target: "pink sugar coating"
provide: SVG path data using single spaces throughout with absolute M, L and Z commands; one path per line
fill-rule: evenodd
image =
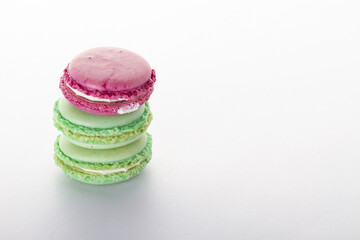
M 146 83 L 151 77 L 152 71 L 148 62 L 138 54 L 125 49 L 110 47 L 99 47 L 97 48 L 89 49 L 77 55 L 69 64 L 67 70 L 69 76 L 72 80 L 72 82 L 76 83 L 86 89 L 96 90 L 109 93 L 114 92 L 127 91 L 138 87 Z
M 63 75 L 60 80 L 60 86 L 59 86 L 62 91 L 65 98 L 73 105 L 79 109 L 90 113 L 102 115 L 118 115 L 118 111 L 125 112 L 129 112 L 130 108 L 134 110 L 133 106 L 138 105 L 138 108 L 145 103 L 150 97 L 153 91 L 153 87 L 148 88 L 146 93 L 135 98 L 130 100 L 113 102 L 109 103 L 105 102 L 97 102 L 88 100 L 75 94 L 72 90 L 67 87 L 65 83 L 66 77 Z

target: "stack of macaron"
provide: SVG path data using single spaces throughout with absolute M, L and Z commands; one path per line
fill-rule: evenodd
M 152 120 L 152 114 L 150 110 L 148 101 L 153 91 L 153 87 L 156 80 L 155 72 L 146 60 L 137 54 L 127 50 L 113 47 L 101 47 L 84 51 L 71 60 L 60 79 L 60 88 L 64 96 L 55 102 L 53 119 L 55 127 L 63 133 L 57 137 L 54 147 L 55 151 L 54 159 L 57 165 L 69 176 L 80 181 L 93 184 L 109 184 L 124 181 L 140 173 L 151 159 L 152 137 L 146 131 Z

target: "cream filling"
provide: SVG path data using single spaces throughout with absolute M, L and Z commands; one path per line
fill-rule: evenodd
M 75 94 L 84 98 L 92 101 L 105 102 L 113 102 L 122 101 L 126 101 L 129 100 L 124 98 L 112 99 L 105 99 L 92 96 L 87 95 L 75 89 L 70 86 L 69 85 L 69 84 L 65 82 L 65 83 L 69 89 L 71 89 Z
M 135 111 L 139 108 L 140 104 L 136 102 L 137 103 L 134 103 L 131 107 L 125 108 L 119 108 L 117 112 L 119 115 L 129 113 Z
M 80 168 L 82 171 L 90 173 L 98 173 L 103 175 L 116 173 L 121 172 L 125 172 L 132 168 L 133 168 L 141 164 L 143 160 L 143 159 L 130 166 L 122 168 L 106 170 L 96 170 Z

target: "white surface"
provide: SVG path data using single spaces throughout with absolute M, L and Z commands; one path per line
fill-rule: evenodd
M 32 1 L 0 1 L 1 43 L 0 47 L 1 113 L 0 235 L 0 239 L 282 239 L 348 239 L 360 239 L 360 14 L 359 1 L 174 1 Z M 59 77 L 70 59 L 85 49 L 103 45 L 123 47 L 134 51 L 146 58 L 157 71 L 157 82 L 150 104 L 155 118 L 149 130 L 153 135 L 153 159 L 141 175 L 124 183 L 106 186 L 90 186 L 70 179 L 52 162 L 53 143 L 58 133 L 52 125 L 52 105 L 61 94 L 58 88 Z

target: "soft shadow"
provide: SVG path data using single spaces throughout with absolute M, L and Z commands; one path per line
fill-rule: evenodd
M 55 235 L 59 237 L 66 237 L 70 235 L 74 237 L 89 238 L 100 238 L 105 239 L 110 237 L 113 238 L 115 233 L 122 237 L 127 236 L 127 231 L 130 231 L 132 235 L 139 231 L 139 222 L 145 227 L 151 220 L 151 210 L 152 200 L 151 193 L 153 189 L 151 179 L 151 172 L 146 169 L 135 177 L 121 183 L 106 185 L 91 185 L 79 182 L 70 178 L 63 173 L 56 176 L 56 184 L 57 200 L 56 204 L 57 212 L 61 212 L 61 217 L 58 221 L 60 227 Z

